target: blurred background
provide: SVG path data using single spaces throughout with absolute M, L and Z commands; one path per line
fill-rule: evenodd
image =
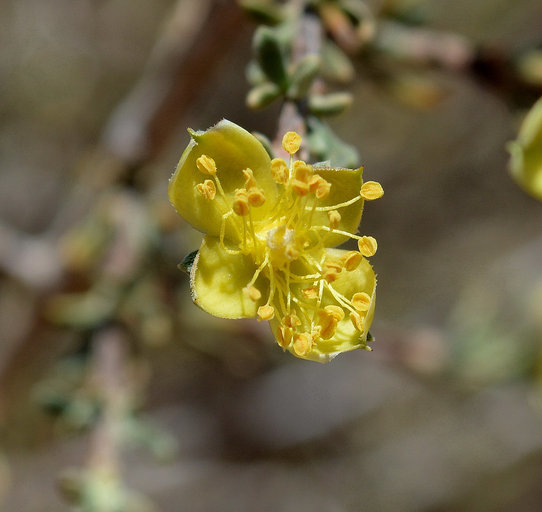
M 521 191 L 508 175 L 507 143 L 515 138 L 524 113 L 542 93 L 542 3 L 538 0 L 376 0 L 366 3 L 376 17 L 376 38 L 352 57 L 355 75 L 342 89 L 354 94 L 353 108 L 331 122 L 335 132 L 359 151 L 366 178 L 382 182 L 386 196 L 364 208 L 363 231 L 379 239 L 379 252 L 372 260 L 379 280 L 372 352 L 347 353 L 325 365 L 298 360 L 277 348 L 266 323 L 214 319 L 191 304 L 187 276 L 176 268 L 184 255 L 198 248 L 202 237 L 174 213 L 167 200 L 167 182 L 189 138 L 185 128 L 206 129 L 223 117 L 274 138 L 280 105 L 253 113 L 244 104 L 249 87 L 245 76 L 255 24 L 236 3 L 223 0 L 4 0 L 0 7 L 0 509 L 10 512 L 87 511 L 362 511 L 438 512 L 539 511 L 542 505 L 542 204 Z

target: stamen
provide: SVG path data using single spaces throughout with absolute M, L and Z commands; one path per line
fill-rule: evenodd
M 326 212 L 324 211 L 329 211 L 348 206 L 362 199 L 360 195 L 358 195 L 353 198 L 345 202 L 327 206 L 317 207 L 317 211 Z
M 243 288 L 243 293 L 249 298 L 253 301 L 256 302 L 261 298 L 261 293 L 257 288 L 252 285 Z
M 374 200 L 379 198 L 383 196 L 384 191 L 380 183 L 373 181 L 366 181 L 362 186 L 360 192 L 360 196 L 365 200 Z
M 287 348 L 290 344 L 292 340 L 293 334 L 292 329 L 287 327 L 280 327 L 278 331 L 278 338 L 277 340 L 279 345 L 284 348 Z
M 283 159 L 278 158 L 274 158 L 271 162 L 271 168 L 270 168 L 272 176 L 274 180 L 277 184 L 286 184 L 289 176 L 288 167 L 286 163 Z
M 311 286 L 313 287 L 306 288 L 302 290 L 302 294 L 305 298 L 310 299 L 314 299 L 318 298 L 318 288 L 315 286 Z
M 335 230 L 338 226 L 340 222 L 341 218 L 341 217 L 340 213 L 336 210 L 332 210 L 328 212 L 328 216 L 330 224 L 330 228 L 331 230 Z
M 299 150 L 301 143 L 301 136 L 295 132 L 291 131 L 285 134 L 282 140 L 282 145 L 283 149 L 291 155 L 295 154 Z
M 333 305 L 327 305 L 324 309 L 326 312 L 337 320 L 337 322 L 341 321 L 344 317 L 345 315 L 344 311 L 341 307 Z
M 283 323 L 288 327 L 295 329 L 299 325 L 301 325 L 301 322 L 298 316 L 294 313 L 287 315 L 283 318 Z
M 294 340 L 293 347 L 296 354 L 302 356 L 307 354 L 310 352 L 312 344 L 312 336 L 308 333 L 304 332 L 296 335 Z
M 261 188 L 257 187 L 251 187 L 248 192 L 248 201 L 251 206 L 258 207 L 262 206 L 265 202 L 266 198 L 264 192 Z
M 267 321 L 271 320 L 274 316 L 275 312 L 273 306 L 267 304 L 258 308 L 258 321 L 264 320 Z
M 363 292 L 358 292 L 360 293 L 355 293 L 352 297 L 351 301 L 355 309 L 362 312 L 368 311 L 371 301 L 371 297 L 367 293 Z
M 376 239 L 371 236 L 362 236 L 358 241 L 358 246 L 360 251 L 363 256 L 367 257 L 371 257 L 376 253 L 377 249 L 377 243 Z
M 212 175 L 212 176 L 216 175 L 217 169 L 215 161 L 210 157 L 204 154 L 196 160 L 196 165 L 199 171 L 205 174 Z
M 323 339 L 328 339 L 332 337 L 335 333 L 337 328 L 338 321 L 335 316 L 324 310 L 320 310 L 318 313 L 319 317 L 320 337 Z
M 359 314 L 355 312 L 351 312 L 350 314 L 350 318 L 353 325 L 355 329 L 361 332 L 365 331 L 364 330 L 364 323 L 363 319 Z
M 344 265 L 346 270 L 351 271 L 355 270 L 360 264 L 363 258 L 360 252 L 355 251 L 351 251 L 345 255 L 344 260 Z
M 243 217 L 249 214 L 249 208 L 248 195 L 246 189 L 236 189 L 233 202 L 233 211 L 238 215 Z
M 204 182 L 196 185 L 196 188 L 201 195 L 207 200 L 210 201 L 214 199 L 216 195 L 216 188 L 212 180 L 205 180 Z
M 242 172 L 245 177 L 245 187 L 247 190 L 254 187 L 257 187 L 257 183 L 254 176 L 253 172 L 250 168 L 246 168 Z

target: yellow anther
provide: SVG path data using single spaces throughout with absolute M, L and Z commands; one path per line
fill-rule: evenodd
M 258 187 L 253 187 L 248 190 L 248 201 L 251 206 L 257 207 L 262 206 L 265 202 L 266 198 L 264 193 L 262 189 Z
M 199 171 L 205 174 L 211 175 L 215 175 L 217 171 L 216 163 L 212 158 L 206 155 L 202 155 L 196 160 L 196 164 Z
M 302 323 L 296 314 L 292 313 L 292 314 L 288 315 L 283 318 L 283 324 L 288 327 L 295 329 L 295 328 Z
M 252 188 L 257 187 L 257 183 L 252 170 L 248 168 L 242 171 L 245 178 L 245 187 L 248 191 Z
M 257 288 L 252 285 L 243 288 L 243 293 L 254 302 L 258 301 L 261 297 L 261 293 Z
M 267 321 L 271 320 L 274 316 L 275 311 L 272 305 L 265 305 L 259 307 L 257 312 L 258 316 L 258 321 L 263 320 Z
M 236 189 L 232 206 L 235 213 L 240 216 L 244 216 L 248 215 L 249 211 L 249 207 L 248 194 L 245 189 Z
M 353 295 L 351 300 L 352 304 L 356 310 L 363 312 L 368 311 L 371 302 L 371 298 L 366 292 L 360 292 Z
M 318 298 L 319 294 L 318 287 L 314 286 L 313 287 L 309 287 L 302 290 L 302 294 L 305 298 L 310 299 L 314 299 Z
M 329 268 L 334 269 L 338 272 L 341 272 L 344 266 L 344 262 L 340 259 L 328 258 L 324 263 L 324 268 Z
M 293 165 L 294 177 L 298 180 L 308 184 L 310 184 L 311 178 L 313 177 L 313 173 L 312 166 L 308 165 L 302 161 L 296 161 Z
M 341 216 L 339 212 L 336 210 L 332 210 L 328 212 L 328 216 L 330 224 L 330 229 L 332 230 L 337 228 L 338 227 L 341 220 Z
M 324 309 L 328 314 L 337 320 L 337 322 L 341 321 L 344 317 L 345 315 L 344 311 L 341 307 L 334 305 L 329 305 L 324 308 Z
M 321 310 L 318 312 L 319 318 L 319 334 L 322 339 L 328 339 L 332 337 L 335 333 L 337 328 L 338 321 L 336 317 L 325 310 Z
M 300 196 L 304 196 L 308 194 L 309 192 L 309 184 L 303 181 L 295 179 L 291 180 L 290 185 L 295 194 L 296 194 Z
M 334 268 L 325 268 L 322 274 L 324 279 L 329 283 L 331 283 L 337 280 L 339 276 L 339 272 Z
M 304 332 L 296 335 L 294 340 L 293 347 L 296 354 L 302 356 L 307 354 L 310 352 L 312 345 L 312 336 L 308 333 Z
M 317 325 L 316 325 L 314 326 L 313 326 L 311 334 L 312 341 L 315 342 L 319 339 L 321 338 L 321 326 Z
M 284 348 L 287 348 L 290 344 L 292 340 L 293 334 L 293 333 L 292 329 L 288 327 L 283 326 L 279 328 L 278 332 L 277 341 L 280 346 Z
M 374 200 L 379 198 L 383 196 L 384 191 L 380 183 L 373 181 L 368 181 L 362 184 L 360 193 L 361 197 L 365 200 Z
M 298 259 L 300 256 L 300 252 L 296 247 L 296 246 L 292 244 L 288 244 L 285 249 L 284 253 L 287 260 L 292 261 Z
M 368 257 L 372 256 L 376 253 L 377 249 L 377 243 L 376 239 L 371 236 L 363 236 L 358 242 L 359 250 L 363 256 Z
M 271 161 L 271 165 L 270 169 L 274 181 L 279 184 L 286 184 L 288 180 L 289 176 L 288 166 L 284 160 L 279 158 L 276 158 Z
M 355 251 L 351 251 L 346 254 L 344 258 L 344 263 L 346 271 L 352 271 L 357 269 L 363 258 L 360 252 Z
M 205 180 L 204 182 L 196 185 L 196 188 L 201 195 L 207 200 L 213 200 L 216 195 L 216 188 L 214 182 L 211 180 Z
M 331 183 L 328 182 L 322 178 L 320 178 L 315 193 L 315 195 L 318 200 L 322 200 L 328 197 L 331 187 Z
M 364 323 L 363 319 L 358 313 L 352 312 L 350 314 L 350 318 L 353 325 L 355 329 L 361 332 L 365 331 L 364 330 Z
M 291 155 L 295 154 L 299 150 L 301 143 L 301 136 L 295 132 L 291 131 L 285 134 L 282 140 L 282 147 Z

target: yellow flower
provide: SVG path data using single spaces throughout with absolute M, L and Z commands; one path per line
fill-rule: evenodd
M 298 134 L 290 132 L 284 136 L 283 147 L 290 155 L 289 162 L 279 159 L 271 160 L 261 143 L 248 132 L 225 119 L 206 131 L 190 132 L 192 140 L 184 152 L 169 184 L 169 197 L 179 214 L 196 228 L 206 234 L 190 271 L 192 296 L 195 303 L 209 313 L 222 318 L 256 317 L 269 322 L 278 344 L 298 357 L 326 363 L 341 352 L 359 348 L 368 349 L 368 334 L 374 311 L 376 282 L 375 275 L 365 256 L 373 255 L 377 247 L 375 238 L 355 235 L 361 218 L 364 201 L 382 197 L 383 191 L 379 184 L 372 182 L 362 183 L 362 168 L 355 170 L 313 166 L 294 158 L 302 141 Z M 359 251 L 349 251 L 333 248 L 349 239 L 358 241 Z

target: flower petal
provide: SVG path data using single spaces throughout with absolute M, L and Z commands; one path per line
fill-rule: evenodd
M 330 194 L 327 198 L 319 202 L 319 206 L 328 207 L 332 205 L 337 205 L 348 201 L 359 195 L 363 181 L 362 179 L 363 167 L 356 170 L 338 168 L 320 167 L 315 167 L 314 171 L 331 184 Z M 341 219 L 336 229 L 353 233 L 357 231 L 362 215 L 364 201 L 360 198 L 359 200 L 348 206 L 338 209 Z M 326 239 L 326 246 L 333 247 L 338 245 L 348 240 L 348 237 L 334 233 L 329 235 Z M 329 226 L 329 221 L 327 212 L 323 211 L 316 211 L 313 218 L 312 225 L 320 225 Z
M 376 283 L 376 279 L 373 269 L 364 257 L 358 267 L 351 271 L 342 270 L 337 280 L 332 283 L 333 289 L 349 300 L 356 293 L 365 292 L 372 298 L 368 311 L 362 314 L 363 322 L 363 332 L 356 330 L 349 317 L 349 311 L 345 309 L 345 317 L 338 324 L 334 335 L 329 339 L 319 339 L 315 341 L 310 352 L 305 355 L 298 355 L 291 346 L 287 348 L 292 354 L 298 357 L 324 363 L 331 360 L 340 353 L 360 348 L 367 348 L 367 338 L 374 314 Z M 330 305 L 338 306 L 338 302 L 329 290 L 325 290 L 322 299 L 321 308 Z M 348 253 L 348 251 L 337 249 L 325 249 L 326 255 L 331 258 L 340 259 Z M 292 295 L 301 302 L 305 301 L 301 292 L 303 286 L 291 285 Z M 303 324 L 299 327 L 300 331 L 310 332 L 310 325 L 305 315 L 297 314 Z M 280 339 L 279 331 L 280 323 L 276 318 L 269 323 L 276 338 Z
M 183 153 L 169 184 L 169 199 L 180 215 L 198 230 L 215 236 L 219 235 L 223 214 L 229 210 L 235 189 L 244 187 L 245 179 L 242 171 L 247 168 L 251 168 L 259 187 L 263 189 L 266 199 L 262 207 L 254 208 L 253 215 L 255 221 L 267 216 L 274 206 L 277 198 L 277 189 L 270 173 L 270 158 L 263 146 L 252 134 L 230 121 L 223 120 L 206 131 L 191 132 L 192 139 Z M 195 188 L 208 177 L 202 174 L 196 166 L 196 161 L 202 154 L 213 158 L 218 169 L 217 174 L 226 196 L 228 207 L 218 192 L 212 201 L 206 200 Z M 239 239 L 229 220 L 226 226 L 226 238 Z
M 190 277 L 193 302 L 205 311 L 215 316 L 223 318 L 236 318 L 255 317 L 259 306 L 263 305 L 269 289 L 268 283 L 261 275 L 256 281 L 255 285 L 262 294 L 262 299 L 256 302 L 252 301 L 243 293 L 243 289 L 250 281 L 256 269 L 255 265 L 251 257 L 241 254 L 230 254 L 222 248 L 217 237 L 205 236 L 197 256 L 193 264 Z

